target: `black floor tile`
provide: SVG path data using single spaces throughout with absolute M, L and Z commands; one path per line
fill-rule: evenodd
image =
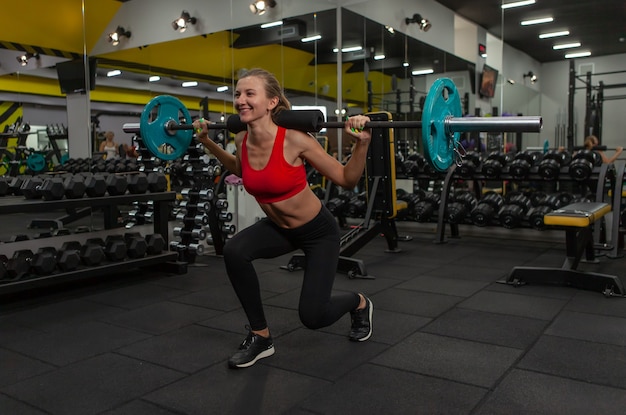
M 519 368 L 575 379 L 590 383 L 612 386 L 626 390 L 626 346 L 619 346 L 551 336 L 543 336 L 524 357 L 518 365 Z
M 421 275 L 401 284 L 396 285 L 396 288 L 403 289 L 420 291 L 450 295 L 460 297 L 468 297 L 486 287 L 489 284 L 485 282 L 459 279 L 448 277 L 435 277 L 427 275 Z
M 12 351 L 0 348 L 0 366 L 3 370 L 0 370 L 0 386 L 10 385 L 29 378 L 38 375 L 55 370 L 55 366 L 46 363 Z
M 432 293 L 426 293 L 414 291 L 391 288 L 375 295 L 371 298 L 377 309 L 392 311 L 426 317 L 436 317 L 445 312 L 464 299 L 463 298 L 454 296 Z
M 107 305 L 118 307 L 125 309 L 133 309 L 138 308 L 152 304 L 188 293 L 187 291 L 151 284 L 133 284 L 122 287 L 101 292 L 83 297 L 84 299 Z
M 133 329 L 152 334 L 160 334 L 200 321 L 205 320 L 213 316 L 220 314 L 220 312 L 205 308 L 172 302 L 166 301 L 121 313 L 101 320 L 117 325 Z
M 240 370 L 232 370 L 223 365 L 216 365 L 148 394 L 143 398 L 160 406 L 190 415 L 225 414 L 263 414 L 284 413 L 328 383 L 327 381 L 268 366 L 262 362 L 273 357 L 260 361 L 251 368 Z
M 222 311 L 231 311 L 240 307 L 240 304 L 231 285 L 222 284 L 222 285 L 199 291 L 171 298 L 170 301 L 185 304 Z
M 2 413 L 7 414 L 32 415 L 44 415 L 49 414 L 49 412 L 45 412 L 35 408 L 25 403 L 16 400 L 4 395 L 0 394 L 0 406 Z
M 512 370 L 479 410 L 473 413 L 477 415 L 502 414 L 514 415 L 521 414 L 552 415 L 558 414 L 571 415 L 587 415 L 592 414 L 615 415 L 622 415 L 626 406 L 626 394 L 623 389 L 605 387 L 579 381 L 536 373 L 520 370 Z
M 275 354 L 266 360 L 266 364 L 286 370 L 290 370 L 301 374 L 332 381 L 337 379 L 346 373 L 374 357 L 389 347 L 374 341 L 358 342 L 350 342 L 346 336 L 339 336 L 322 332 L 305 329 L 299 329 L 274 340 Z
M 420 331 L 424 332 L 508 347 L 524 349 L 532 345 L 542 333 L 549 323 L 541 320 L 502 314 L 489 313 L 467 309 L 456 308 L 439 317 Z
M 193 373 L 206 368 L 219 362 L 225 362 L 230 355 L 235 351 L 242 338 L 236 334 L 197 325 L 192 325 L 173 331 L 161 336 L 155 336 L 148 339 L 116 350 L 117 353 L 177 370 L 182 372 Z
M 546 329 L 546 334 L 577 339 L 622 346 L 626 346 L 626 318 L 591 314 L 566 311 L 559 315 L 553 323 Z
M 372 363 L 440 378 L 487 388 L 493 387 L 501 376 L 509 370 L 522 353 L 522 350 L 422 333 L 415 333 L 400 343 L 392 347 L 371 361 Z
M 9 386 L 1 387 L 0 391 L 14 398 L 55 414 L 94 414 L 110 409 L 162 386 L 166 385 L 182 377 L 182 373 L 126 357 L 112 354 L 107 354 L 76 363 L 47 374 L 41 375 Z
M 180 415 L 180 412 L 174 412 L 158 406 L 149 402 L 141 400 L 134 400 L 119 407 L 104 412 L 100 415 Z
M 542 297 L 518 295 L 515 290 L 510 294 L 500 292 L 486 291 L 482 291 L 458 304 L 460 308 L 465 308 L 488 312 L 507 314 L 539 319 L 550 320 L 564 307 L 566 301 L 562 300 Z
M 418 414 L 468 414 L 487 392 L 484 388 L 449 381 L 391 368 L 368 364 L 359 367 L 335 383 L 319 390 L 298 406 L 317 414 L 384 414 L 395 415 Z
M 592 314 L 596 314 L 626 318 L 626 298 L 601 298 L 602 294 L 592 291 L 575 290 L 573 294 L 573 299 L 566 305 L 566 310 L 582 312 Z
M 6 347 L 27 356 L 58 366 L 62 366 L 107 352 L 113 349 L 150 337 L 150 335 L 100 322 L 91 321 L 80 323 L 51 332 L 32 336 L 8 343 Z

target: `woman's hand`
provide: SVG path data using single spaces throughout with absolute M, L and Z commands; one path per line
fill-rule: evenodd
M 357 115 L 348 118 L 344 124 L 344 129 L 346 133 L 357 139 L 358 142 L 363 142 L 368 143 L 371 139 L 371 129 L 365 129 L 365 124 L 371 121 L 368 116 L 361 115 Z
M 208 126 L 209 122 L 203 118 L 201 118 L 196 120 L 192 123 L 197 140 L 205 144 L 209 140 L 208 133 Z

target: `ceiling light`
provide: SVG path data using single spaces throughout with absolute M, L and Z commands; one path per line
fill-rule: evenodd
M 578 42 L 574 42 L 573 43 L 554 45 L 553 48 L 555 50 L 565 49 L 572 48 L 580 47 L 582 43 Z
M 501 5 L 501 9 L 506 9 L 520 7 L 535 4 L 536 0 L 524 0 L 520 1 L 517 1 L 509 3 L 503 4 Z
M 379 54 L 374 55 L 374 60 L 381 60 L 385 59 L 385 55 L 381 53 Z
M 260 0 L 261 1 L 256 1 L 252 3 L 249 7 L 252 13 L 257 15 L 261 15 L 265 14 L 268 9 L 276 6 L 276 2 L 273 0 L 264 1 Z
M 403 62 L 403 67 L 408 67 L 409 66 L 409 62 L 405 62 L 407 61 Z
M 217 88 L 217 92 L 224 92 L 228 90 L 230 88 L 227 86 L 220 86 L 218 87 Z
M 122 26 L 118 26 L 116 30 L 108 35 L 108 39 L 110 43 L 114 46 L 118 45 L 122 37 L 130 38 L 131 37 L 131 33 L 130 31 L 126 31 Z
M 362 50 L 362 46 L 354 46 L 352 47 L 346 47 L 341 49 L 341 52 L 345 53 L 348 52 L 353 52 Z M 338 53 L 339 49 L 334 47 L 333 52 Z
M 391 34 L 395 34 L 395 29 L 392 27 L 388 25 L 385 25 L 385 29 Z
M 277 21 L 261 24 L 261 26 L 260 26 L 262 29 L 269 28 L 277 26 L 283 25 L 283 21 L 281 20 Z
M 430 22 L 419 14 L 415 14 L 410 18 L 405 18 L 405 22 L 408 26 L 411 23 L 417 23 L 419 26 L 420 30 L 427 32 L 431 27 L 432 26 Z
M 422 69 L 420 70 L 414 70 L 412 71 L 412 75 L 417 76 L 417 75 L 421 75 L 430 74 L 434 72 L 434 70 L 432 69 Z
M 21 66 L 26 66 L 31 58 L 35 58 L 36 60 L 40 60 L 40 55 L 37 53 L 30 53 L 30 52 L 23 55 L 17 56 L 16 58 L 18 62 L 19 62 Z
M 182 87 L 194 87 L 198 85 L 198 82 L 196 81 L 186 81 L 181 84 Z
M 107 77 L 113 77 L 121 75 L 122 72 L 119 70 L 112 70 L 107 72 Z
M 195 24 L 197 20 L 195 17 L 191 17 L 189 13 L 188 12 L 183 10 L 179 18 L 178 18 L 172 22 L 172 25 L 173 29 L 182 33 L 183 32 L 188 28 L 188 24 Z
M 558 32 L 554 32 L 542 34 L 539 35 L 539 38 L 542 39 L 557 37 L 566 36 L 570 34 L 570 32 L 568 31 L 556 31 Z
M 319 40 L 323 37 L 321 35 L 317 34 L 318 35 L 309 36 L 311 37 L 306 37 L 301 39 L 301 42 L 305 43 L 317 40 Z
M 591 52 L 589 51 L 585 51 L 583 52 L 579 52 L 567 54 L 566 53 L 565 58 L 569 59 L 570 58 L 586 57 L 591 55 Z
M 149 82 L 158 82 L 160 80 L 160 76 L 156 75 L 152 76 L 149 77 Z
M 552 22 L 554 19 L 551 17 L 544 17 L 546 18 L 541 18 L 523 21 L 519 23 L 523 26 L 539 24 L 548 23 Z

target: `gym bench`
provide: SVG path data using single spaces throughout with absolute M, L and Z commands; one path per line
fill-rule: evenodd
M 585 262 L 596 262 L 593 238 L 593 227 L 595 222 L 599 222 L 607 213 L 611 212 L 611 205 L 607 203 L 584 202 L 571 204 L 544 215 L 544 221 L 545 225 L 564 230 L 566 234 L 566 258 L 561 268 L 535 267 L 518 266 L 513 268 L 506 280 L 499 282 L 517 286 L 536 283 L 543 284 L 564 285 L 582 289 L 602 292 L 606 297 L 617 296 L 625 297 L 625 291 L 622 283 L 618 276 L 576 270 L 585 252 Z

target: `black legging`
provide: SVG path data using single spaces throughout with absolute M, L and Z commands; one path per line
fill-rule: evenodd
M 346 313 L 359 307 L 360 297 L 355 293 L 347 293 L 330 296 L 338 263 L 339 249 L 339 229 L 334 216 L 323 206 L 320 213 L 308 223 L 293 229 L 285 229 L 276 225 L 267 217 L 244 229 L 226 242 L 223 252 L 227 271 L 231 282 L 247 316 L 252 330 L 258 331 L 268 327 L 265 317 L 260 294 L 259 280 L 252 263 L 254 259 L 278 257 L 298 249 L 302 250 L 306 258 L 304 276 L 299 303 L 299 318 L 307 328 L 316 329 L 331 325 Z

